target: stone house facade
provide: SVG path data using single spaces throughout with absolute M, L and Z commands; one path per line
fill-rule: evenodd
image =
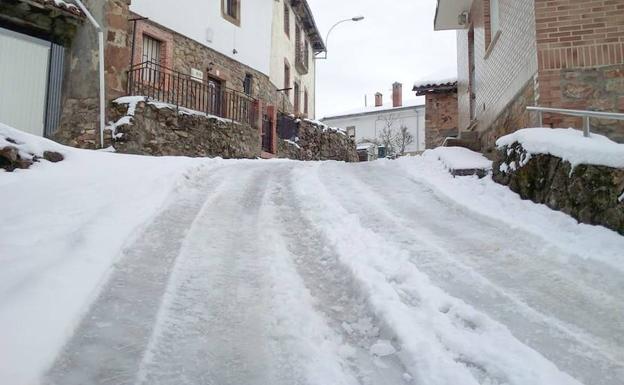
M 417 96 L 425 96 L 425 127 L 426 149 L 430 149 L 445 145 L 448 138 L 455 138 L 459 135 L 458 124 L 458 112 L 457 81 L 451 81 L 449 82 L 420 84 L 416 84 L 413 89 Z
M 138 76 L 151 76 L 162 80 L 166 76 L 179 76 L 205 88 L 215 87 L 240 96 L 240 100 L 249 102 L 246 106 L 227 107 L 246 111 L 255 108 L 258 115 L 271 116 L 268 112 L 279 108 L 285 113 L 297 112 L 293 102 L 299 101 L 301 115 L 314 115 L 314 55 L 325 49 L 306 0 L 283 0 L 292 12 L 293 28 L 291 43 L 297 35 L 300 39 L 286 52 L 281 52 L 282 40 L 273 41 L 273 27 L 276 7 L 274 0 L 251 1 L 241 0 L 235 2 L 192 0 L 181 10 L 172 11 L 173 2 L 162 0 L 82 0 L 104 32 L 106 95 L 108 123 L 114 114 L 111 101 L 130 93 L 129 86 Z M 23 32 L 24 26 L 33 24 L 30 18 L 36 18 L 42 27 L 33 28 L 26 34 L 48 36 L 63 47 L 63 76 L 59 85 L 58 122 L 53 130 L 39 133 L 75 147 L 94 148 L 103 144 L 99 142 L 98 55 L 97 32 L 71 0 L 1 0 L 0 28 L 7 26 Z M 303 77 L 292 76 L 292 83 L 284 84 L 284 73 L 271 77 L 271 57 L 285 54 L 283 60 L 293 62 L 293 71 L 301 69 L 303 58 L 307 59 L 307 74 Z M 138 75 L 131 71 L 146 60 L 155 64 L 150 74 Z M 290 91 L 290 97 L 285 97 L 278 89 L 293 88 L 296 82 L 302 91 L 298 101 Z M 175 82 L 169 80 L 166 86 L 159 85 L 159 91 L 172 91 Z M 225 102 L 218 102 L 221 111 Z M 21 18 L 20 24 L 13 22 Z
M 485 152 L 492 151 L 497 138 L 518 129 L 538 124 L 537 117 L 527 112 L 525 107 L 533 105 L 547 107 L 618 112 L 624 111 L 624 2 L 611 0 L 461 0 L 457 1 L 439 0 L 435 23 L 435 30 L 457 30 L 458 68 L 458 117 L 460 133 L 474 132 Z M 592 120 L 593 130 L 606 135 L 617 141 L 624 141 L 624 125 L 620 122 Z M 569 126 L 581 128 L 581 119 L 546 114 L 543 124 L 554 127 Z

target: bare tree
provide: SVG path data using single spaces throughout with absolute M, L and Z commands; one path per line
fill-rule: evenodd
M 393 126 L 397 118 L 395 114 L 389 114 L 382 117 L 383 127 L 381 131 L 378 135 L 379 144 L 385 147 L 386 152 L 387 156 L 393 156 L 396 152 L 395 144 L 396 140 L 395 138 L 396 134 Z
M 409 131 L 407 126 L 403 125 L 395 136 L 394 141 L 398 150 L 398 155 L 405 155 L 405 151 L 407 146 L 411 145 L 414 141 L 414 137 Z

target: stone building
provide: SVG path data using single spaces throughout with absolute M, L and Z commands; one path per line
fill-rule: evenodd
M 187 0 L 183 7 L 167 0 L 82 0 L 104 32 L 105 44 L 106 113 L 110 120 L 115 114 L 113 100 L 129 94 L 146 95 L 156 100 L 200 111 L 253 125 L 262 125 L 261 118 L 279 110 L 314 117 L 315 55 L 323 51 L 325 47 L 306 0 Z M 0 0 L 0 44 L 20 38 L 26 52 L 22 61 L 2 56 L 1 60 L 10 61 L 14 74 L 3 70 L 0 80 L 13 78 L 28 79 L 34 70 L 21 64 L 33 52 L 39 55 L 37 71 L 38 120 L 46 120 L 35 125 L 26 118 L 9 120 L 11 108 L 0 109 L 0 121 L 77 147 L 92 148 L 99 146 L 98 51 L 97 32 L 72 0 Z M 13 95 L 18 87 L 1 84 L 0 91 Z M 284 65 L 274 66 L 277 61 L 292 63 L 292 69 Z M 13 102 L 20 107 L 28 97 Z
M 449 138 L 457 138 L 459 134 L 458 123 L 457 80 L 453 80 L 434 82 L 426 81 L 415 84 L 413 89 L 417 96 L 425 96 L 425 128 L 426 148 L 431 149 L 447 144 Z
M 624 111 L 624 2 L 609 0 L 439 0 L 435 20 L 435 30 L 457 30 L 458 60 L 458 124 L 462 136 L 467 132 L 474 132 L 485 152 L 491 151 L 497 138 L 519 128 L 538 125 L 537 117 L 527 112 L 525 107 L 533 105 L 548 107 L 619 112 Z M 620 142 L 624 142 L 624 125 L 615 121 L 592 119 L 592 129 Z M 581 127 L 581 119 L 545 114 L 544 124 L 553 127 Z

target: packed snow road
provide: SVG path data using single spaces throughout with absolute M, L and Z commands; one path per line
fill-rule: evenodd
M 394 162 L 351 165 L 336 163 L 256 162 L 224 162 L 217 167 L 196 169 L 168 200 L 168 204 L 129 242 L 102 290 L 44 377 L 43 383 L 62 385 L 95 384 L 400 384 L 444 385 L 473 384 L 555 385 L 560 384 L 621 385 L 624 378 L 624 282 L 622 271 L 593 259 L 582 258 L 543 238 L 460 205 Z

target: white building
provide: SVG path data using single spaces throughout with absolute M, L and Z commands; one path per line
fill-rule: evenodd
M 377 93 L 375 99 L 375 106 L 361 108 L 326 117 L 321 120 L 329 126 L 344 128 L 350 136 L 354 137 L 358 144 L 370 142 L 383 142 L 382 138 L 384 131 L 392 131 L 395 136 L 400 134 L 401 128 L 405 127 L 413 139 L 412 143 L 405 147 L 405 153 L 417 153 L 425 150 L 425 106 L 419 101 L 402 102 L 402 87 L 401 83 L 394 83 L 393 88 L 393 99 L 391 103 L 383 104 L 383 94 Z
M 273 0 L 272 44 L 270 74 L 271 82 L 285 89 L 292 88 L 292 90 L 285 91 L 296 113 L 304 115 L 311 118 L 315 118 L 315 81 L 316 71 L 314 55 L 325 50 L 325 46 L 317 28 L 311 11 L 306 1 L 298 0 Z
M 173 2 L 169 0 L 132 0 L 130 10 L 200 43 L 226 56 L 268 75 L 270 66 L 271 44 L 271 34 L 273 15 L 273 0 L 187 0 L 179 2 Z
M 310 7 L 306 0 L 187 0 L 175 5 L 175 11 L 170 0 L 133 0 L 130 9 L 137 14 L 148 18 L 152 21 L 198 42 L 229 58 L 241 63 L 267 76 L 276 89 L 289 89 L 284 91 L 296 114 L 305 115 L 314 119 L 315 91 L 315 54 L 325 51 L 325 46 L 315 23 Z

